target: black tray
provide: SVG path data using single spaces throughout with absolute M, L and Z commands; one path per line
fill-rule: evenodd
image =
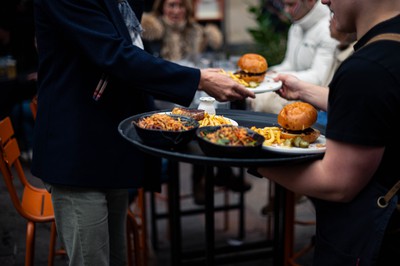
M 269 166 L 274 165 L 293 163 L 297 163 L 322 158 L 324 154 L 312 154 L 290 155 L 275 153 L 263 150 L 257 157 L 247 158 L 234 158 L 212 157 L 206 156 L 201 150 L 198 144 L 197 140 L 192 140 L 185 146 L 175 150 L 171 149 L 154 147 L 146 145 L 137 134 L 132 122 L 142 115 L 160 112 L 168 112 L 172 110 L 161 110 L 157 111 L 145 113 L 132 116 L 125 119 L 119 124 L 118 129 L 122 136 L 136 147 L 142 151 L 152 155 L 178 161 L 190 163 L 218 166 L 249 167 L 255 167 L 265 165 Z M 277 126 L 276 121 L 276 115 L 242 110 L 217 109 L 217 114 L 227 117 L 236 121 L 241 126 L 249 127 L 254 126 L 258 127 Z M 324 135 L 324 127 L 317 125 L 315 127 L 320 130 Z

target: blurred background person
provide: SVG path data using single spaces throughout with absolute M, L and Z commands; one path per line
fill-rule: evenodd
M 329 74 L 330 68 L 334 60 L 334 54 L 335 48 L 338 42 L 330 36 L 329 28 L 330 10 L 318 0 L 283 0 L 284 10 L 288 15 L 292 22 L 288 32 L 287 47 L 284 59 L 280 64 L 270 67 L 268 71 L 267 75 L 274 75 L 277 73 L 288 73 L 292 74 L 300 79 L 314 84 L 321 85 L 325 82 Z M 254 100 L 249 100 L 250 109 L 257 111 L 272 113 L 277 114 L 289 101 L 285 100 L 273 92 L 258 94 Z
M 285 32 L 287 31 L 287 24 L 291 22 L 290 21 L 289 17 L 285 11 L 284 13 L 284 4 L 282 0 L 266 0 L 265 3 L 265 11 L 267 11 L 270 15 L 271 22 L 274 27 L 276 31 Z
M 191 0 L 156 0 L 150 13 L 144 13 L 142 20 L 142 26 L 144 30 L 143 35 L 143 39 L 149 51 L 155 55 L 171 61 L 176 61 L 187 60 L 196 64 L 200 54 L 208 49 L 214 50 L 219 50 L 223 45 L 223 36 L 221 31 L 215 24 L 209 23 L 204 26 L 197 22 L 194 15 L 193 5 Z
M 332 65 L 325 81 L 322 86 L 328 87 L 336 70 L 344 60 L 354 52 L 354 48 L 353 47 L 357 40 L 356 32 L 351 33 L 341 32 L 336 29 L 336 20 L 332 17 L 330 20 L 329 28 L 331 37 L 337 40 L 340 43 L 338 43 L 334 52 L 334 59 Z
M 353 47 L 356 42 L 357 37 L 355 32 L 353 33 L 349 33 L 341 32 L 336 29 L 336 23 L 333 17 L 330 20 L 329 28 L 331 37 L 337 40 L 340 43 L 338 43 L 334 52 L 334 59 L 325 81 L 322 84 L 322 86 L 328 87 L 331 80 L 335 72 L 342 62 L 355 51 Z M 318 113 L 317 123 L 326 126 L 327 122 L 327 113 L 321 110 Z

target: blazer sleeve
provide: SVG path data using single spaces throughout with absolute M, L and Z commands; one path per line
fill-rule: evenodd
M 60 35 L 63 42 L 59 47 L 67 46 L 71 47 L 87 61 L 93 64 L 93 68 L 125 84 L 127 88 L 138 88 L 164 99 L 176 99 L 175 102 L 186 105 L 191 101 L 197 89 L 200 78 L 200 69 L 189 68 L 178 65 L 153 56 L 132 44 L 124 22 L 118 10 L 117 1 L 82 0 L 60 0 L 56 1 L 42 1 L 43 14 L 47 15 L 52 22 L 58 25 L 59 32 L 55 33 Z M 185 88 L 185 90 L 177 90 L 176 87 Z M 62 53 L 64 52 L 55 50 L 54 52 Z

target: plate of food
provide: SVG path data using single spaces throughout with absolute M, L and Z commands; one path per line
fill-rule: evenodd
M 278 115 L 277 120 L 279 126 L 261 128 L 251 127 L 252 130 L 264 136 L 265 140 L 261 149 L 273 152 L 292 154 L 307 154 L 324 153 L 326 149 L 326 140 L 324 135 L 322 135 L 318 129 L 311 127 L 316 122 L 318 113 L 316 109 L 310 104 L 302 102 L 295 102 L 285 105 Z
M 199 125 L 198 121 L 190 117 L 180 115 L 161 113 L 150 114 L 144 115 L 133 121 L 132 122 L 138 135 L 144 143 L 152 146 L 168 148 L 178 148 L 182 147 L 195 138 L 195 133 Z
M 266 77 L 268 66 L 267 60 L 262 56 L 258 54 L 249 53 L 241 56 L 238 61 L 237 65 L 239 69 L 236 73 L 224 71 L 222 72 L 226 74 L 238 83 L 243 85 L 255 93 L 262 93 L 272 91 L 276 91 L 282 87 L 282 82 L 280 81 L 278 82 L 274 81 L 272 77 Z
M 263 136 L 253 131 L 246 127 L 227 125 L 222 125 L 220 126 L 211 126 L 199 127 L 196 133 L 197 140 L 202 151 L 209 156 L 240 158 L 246 156 L 254 156 L 261 151 L 261 147 L 264 140 Z
M 309 154 L 324 153 L 326 149 L 326 140 L 324 135 L 320 135 L 315 142 L 314 142 L 303 148 L 302 147 L 298 147 L 291 145 L 287 146 L 282 144 L 278 144 L 264 145 L 262 147 L 263 150 L 280 153 L 289 154 Z

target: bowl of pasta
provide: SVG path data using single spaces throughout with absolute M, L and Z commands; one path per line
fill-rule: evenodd
M 166 148 L 178 148 L 183 146 L 195 138 L 195 133 L 200 124 L 194 119 L 186 116 L 162 113 L 155 113 L 141 116 L 136 120 L 132 121 L 138 135 L 142 141 L 148 145 Z
M 264 141 L 264 137 L 246 127 L 230 125 L 224 125 L 220 126 L 211 126 L 199 127 L 196 131 L 196 137 L 200 147 L 204 154 L 211 156 L 234 158 L 257 156 L 261 151 L 262 145 Z

